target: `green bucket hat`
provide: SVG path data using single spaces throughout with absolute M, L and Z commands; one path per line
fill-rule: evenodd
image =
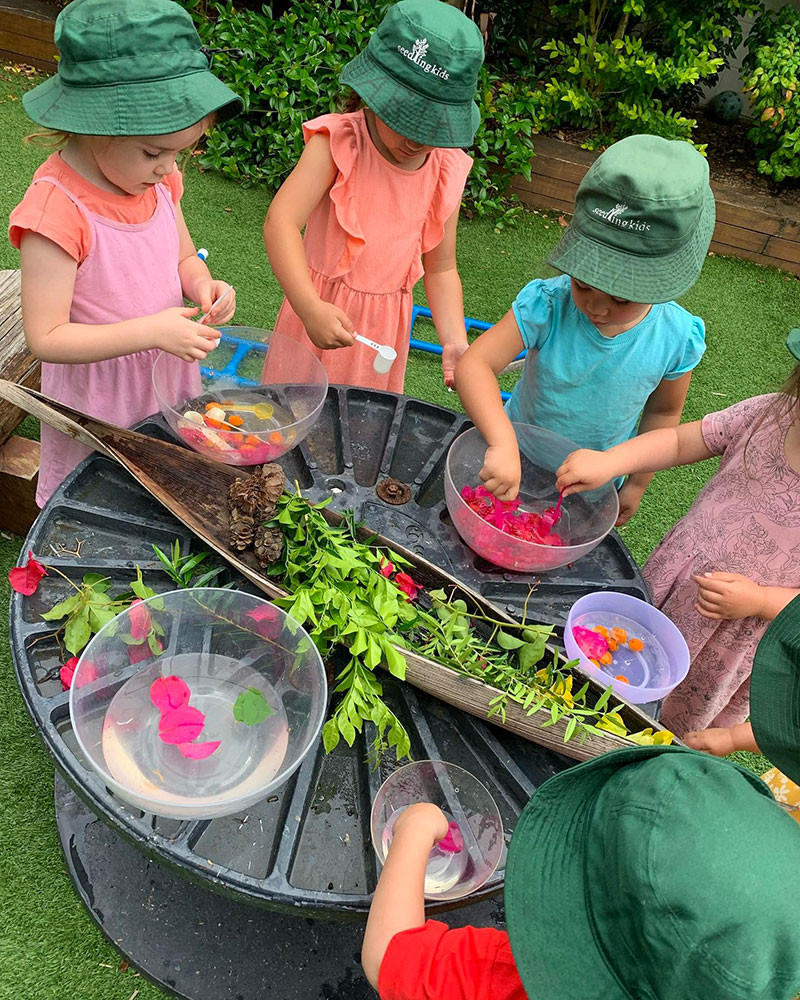
M 800 991 L 800 922 L 796 914 L 800 895 L 800 836 L 796 822 L 775 803 L 767 786 L 750 772 L 730 762 L 679 746 L 617 750 L 562 772 L 541 785 L 523 811 L 512 838 L 505 876 L 506 918 L 515 962 L 528 997 L 560 1000 L 792 1000 Z
M 750 684 L 750 720 L 757 745 L 775 766 L 794 782 L 800 784 L 800 597 L 796 597 L 775 618 L 758 644 L 754 658 Z
M 576 192 L 573 219 L 548 260 L 553 267 L 587 284 L 619 298 L 642 303 L 662 303 L 679 297 L 697 281 L 705 259 L 715 226 L 715 206 L 706 159 L 687 142 L 648 135 L 634 135 L 621 140 L 604 151 L 587 171 Z
M 344 67 L 339 81 L 355 90 L 373 112 L 392 129 L 415 142 L 436 147 L 467 147 L 471 145 L 480 122 L 480 112 L 474 101 L 478 74 L 484 55 L 483 40 L 477 25 L 456 8 L 439 0 L 402 0 L 389 10 L 362 52 Z
M 55 41 L 60 54 L 57 74 L 23 96 L 23 105 L 30 118 L 43 126 L 72 133 L 111 136 L 159 135 L 187 129 L 215 111 L 222 120 L 239 112 L 243 106 L 241 99 L 209 71 L 209 63 L 189 14 L 172 0 L 73 0 L 56 18 Z
M 800 329 L 794 328 L 796 329 L 791 330 L 787 336 L 786 343 L 787 348 L 796 360 L 800 361 Z

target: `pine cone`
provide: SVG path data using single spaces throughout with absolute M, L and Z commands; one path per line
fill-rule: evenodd
M 262 490 L 258 476 L 250 476 L 245 479 L 237 479 L 232 482 L 229 488 L 228 496 L 230 511 L 236 510 L 243 515 L 256 516 L 262 500 Z
M 229 530 L 229 546 L 236 551 L 243 551 L 250 547 L 253 543 L 255 532 L 255 523 L 252 515 L 244 514 L 235 508 L 230 511 Z
M 259 563 L 263 568 L 277 561 L 281 555 L 283 542 L 281 530 L 261 524 L 256 531 L 254 549 Z
M 283 469 L 276 463 L 270 463 L 262 466 L 258 472 L 257 475 L 261 483 L 261 494 L 265 502 L 274 506 L 284 491 L 286 479 Z

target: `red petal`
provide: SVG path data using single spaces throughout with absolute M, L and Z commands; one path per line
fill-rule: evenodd
M 159 724 L 159 734 L 163 742 L 175 745 L 192 741 L 199 736 L 204 726 L 205 715 L 199 710 L 186 704 L 178 708 L 167 711 L 161 717 Z
M 206 758 L 212 755 L 220 745 L 221 741 L 208 741 L 204 742 L 187 742 L 178 744 L 178 749 L 185 758 L 197 760 Z
M 128 645 L 128 650 L 129 664 L 134 665 L 146 661 L 151 657 L 151 654 L 148 643 L 145 641 L 135 645 Z
M 7 576 L 13 590 L 24 595 L 29 596 L 35 592 L 42 578 L 48 574 L 44 566 L 34 559 L 32 551 L 29 552 L 28 562 L 23 566 L 12 569 Z
M 395 569 L 394 565 L 388 560 L 383 557 L 381 557 L 379 573 L 384 577 L 389 578 L 394 573 Z
M 256 626 L 256 631 L 265 638 L 276 639 L 282 629 L 279 610 L 271 604 L 265 604 L 257 607 L 246 613 L 244 617 L 254 622 Z
M 451 821 L 448 828 L 448 832 L 444 838 L 437 844 L 438 849 L 446 853 L 458 854 L 463 850 L 463 838 L 459 826 L 455 821 Z
M 408 573 L 400 572 L 395 576 L 394 581 L 400 590 L 408 596 L 410 600 L 414 600 L 423 588 L 412 579 Z
M 67 660 L 64 665 L 60 668 L 59 675 L 63 690 L 67 690 L 71 687 L 73 680 L 75 671 L 78 664 L 78 657 L 74 656 Z
M 136 599 L 131 605 L 129 609 L 130 629 L 130 635 L 135 639 L 143 639 L 149 634 L 151 627 L 151 621 L 149 611 L 147 607 L 141 599 Z
M 175 675 L 164 677 L 159 677 L 150 686 L 150 698 L 153 703 L 162 713 L 179 708 L 188 702 L 191 695 L 189 687 L 183 679 Z

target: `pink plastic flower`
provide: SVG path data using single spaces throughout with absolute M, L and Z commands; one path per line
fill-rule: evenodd
M 463 837 L 459 827 L 455 821 L 450 821 L 448 828 L 448 832 L 444 838 L 438 842 L 437 846 L 439 850 L 445 853 L 457 854 L 463 850 Z
M 205 721 L 204 712 L 185 704 L 163 713 L 159 723 L 159 735 L 163 742 L 174 745 L 191 742 L 197 738 L 202 731 Z
M 77 667 L 79 657 L 73 656 L 65 662 L 65 663 L 60 669 L 59 673 L 62 689 L 66 691 L 71 687 L 73 680 L 75 671 Z
M 423 589 L 421 585 L 415 582 L 410 575 L 404 572 L 400 572 L 394 577 L 394 581 L 398 588 L 406 594 L 409 599 L 413 601 L 418 595 L 421 590 Z
M 171 675 L 164 677 L 159 677 L 151 684 L 149 693 L 151 701 L 162 713 L 179 708 L 183 705 L 188 703 L 190 696 L 190 689 L 184 680 L 176 675 Z
M 394 564 L 384 557 L 381 557 L 379 571 L 382 576 L 389 578 L 395 571 Z
M 7 573 L 9 581 L 13 590 L 26 596 L 32 595 L 37 589 L 42 578 L 48 574 L 44 566 L 33 557 L 33 553 L 29 550 L 28 561 L 24 566 L 14 568 Z
M 130 634 L 133 639 L 145 639 L 150 632 L 152 625 L 149 610 L 145 604 L 141 599 L 134 600 L 129 608 Z
M 212 755 L 222 743 L 218 740 L 216 741 L 194 742 L 186 742 L 178 744 L 178 749 L 185 758 L 194 760 L 205 759 Z

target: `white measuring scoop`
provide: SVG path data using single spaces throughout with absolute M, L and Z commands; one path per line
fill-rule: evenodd
M 209 310 L 200 317 L 197 321 L 200 325 L 208 325 L 207 321 L 218 305 L 220 305 L 234 289 L 231 285 L 227 290 L 214 301 Z
M 357 333 L 353 333 L 354 339 L 376 351 L 376 355 L 373 365 L 375 371 L 382 374 L 388 373 L 397 357 L 397 353 L 395 349 L 386 345 L 382 345 Z

